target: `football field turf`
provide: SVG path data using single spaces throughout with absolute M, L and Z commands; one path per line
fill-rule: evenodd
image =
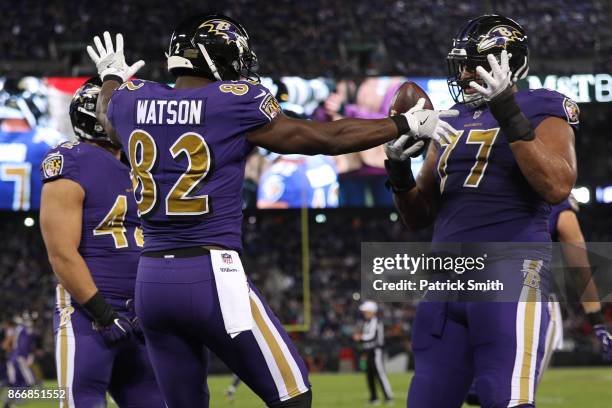
M 610 408 L 612 399 L 612 367 L 608 368 L 590 368 L 552 369 L 546 372 L 538 393 L 538 408 Z M 365 382 L 365 375 L 359 374 L 317 374 L 311 375 L 314 393 L 313 408 L 353 408 L 365 406 L 365 401 L 368 397 Z M 230 376 L 211 376 L 208 381 L 211 392 L 211 408 L 260 408 L 264 406 L 243 383 L 238 389 L 233 404 L 224 399 L 224 392 L 230 381 Z M 406 391 L 412 374 L 390 374 L 389 376 L 396 396 L 395 407 L 401 408 L 405 406 Z M 19 407 L 45 408 L 50 407 L 58 407 L 57 403 L 46 402 L 42 403 L 37 402 L 19 405 Z M 49 382 L 45 386 L 52 387 L 55 383 Z M 108 407 L 115 407 L 112 403 Z

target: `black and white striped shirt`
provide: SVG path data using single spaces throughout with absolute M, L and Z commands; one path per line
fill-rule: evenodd
M 382 348 L 384 345 L 384 330 L 382 322 L 379 321 L 377 317 L 373 317 L 372 319 L 368 320 L 364 323 L 363 328 L 361 339 L 363 346 L 364 350 L 371 350 L 377 348 Z

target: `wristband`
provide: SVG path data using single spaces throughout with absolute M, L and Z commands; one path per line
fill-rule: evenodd
M 122 78 L 118 75 L 114 74 L 106 74 L 102 79 L 103 82 L 108 81 L 116 81 L 120 83 L 121 84 L 124 82 Z
M 514 97 L 512 88 L 510 86 L 490 101 L 487 103 L 492 115 L 499 123 L 500 127 L 509 143 L 511 143 L 519 140 L 530 141 L 535 138 L 535 133 L 529 121 L 521 111 Z
M 411 131 L 407 118 L 403 115 L 393 115 L 389 117 L 394 122 L 396 126 L 398 131 L 397 135 L 398 137 L 408 133 Z
M 96 323 L 103 327 L 110 325 L 113 321 L 116 315 L 115 311 L 113 309 L 107 302 L 99 291 L 86 302 L 82 306 L 90 315 L 94 319 Z
M 601 324 L 603 324 L 604 320 L 603 319 L 603 315 L 600 310 L 599 312 L 586 313 L 587 317 L 591 326 L 595 326 Z
M 386 159 L 384 163 L 386 171 L 388 175 L 388 179 L 385 184 L 387 188 L 390 188 L 395 194 L 408 191 L 415 187 L 416 183 L 411 170 L 411 161 L 409 158 L 403 161 Z

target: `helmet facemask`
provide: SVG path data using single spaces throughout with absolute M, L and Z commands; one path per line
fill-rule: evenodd
M 478 93 L 466 93 L 465 90 L 470 87 L 469 83 L 472 81 L 478 81 L 478 77 L 472 76 L 464 79 L 464 71 L 476 73 L 476 67 L 480 65 L 487 70 L 490 71 L 489 65 L 486 59 L 474 59 L 468 60 L 467 57 L 449 54 L 447 58 L 448 70 L 449 74 L 447 80 L 450 93 L 456 103 L 464 104 L 472 108 L 477 108 L 485 103 L 484 98 Z
M 69 114 L 73 130 L 79 140 L 93 141 L 93 142 L 110 145 L 114 147 L 119 147 L 105 131 L 101 123 L 97 120 L 96 113 L 96 107 L 97 101 L 101 88 L 101 80 L 96 77 L 90 79 L 76 91 L 72 99 L 69 109 Z
M 528 53 L 527 37 L 522 27 L 514 21 L 506 17 L 495 15 L 485 15 L 469 21 L 459 32 L 453 42 L 453 47 L 447 57 L 448 71 L 447 81 L 450 93 L 456 103 L 465 104 L 474 108 L 481 106 L 485 101 L 479 93 L 466 93 L 465 90 L 469 88 L 469 82 L 474 81 L 478 82 L 474 75 L 465 76 L 464 71 L 475 72 L 477 66 L 481 66 L 488 72 L 492 72 L 487 60 L 487 55 L 493 53 L 499 61 L 502 50 L 506 50 L 510 55 L 510 67 L 512 74 L 511 83 L 515 84 L 518 80 L 525 78 L 528 71 Z

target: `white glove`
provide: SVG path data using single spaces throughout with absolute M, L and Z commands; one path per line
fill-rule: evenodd
M 425 102 L 425 98 L 420 98 L 416 104 L 409 110 L 403 114 L 407 119 L 410 129 L 409 135 L 419 139 L 432 139 L 438 142 L 442 139 L 449 143 L 451 136 L 458 132 L 448 123 L 440 119 L 446 117 L 455 117 L 459 115 L 459 111 L 455 110 L 435 110 L 423 109 Z
M 104 32 L 103 36 L 105 44 L 104 45 L 98 36 L 94 36 L 94 43 L 97 49 L 97 54 L 91 46 L 87 46 L 87 51 L 90 57 L 96 66 L 98 73 L 103 80 L 105 76 L 110 75 L 118 76 L 124 82 L 134 75 L 146 63 L 142 60 L 140 60 L 130 66 L 127 65 L 123 50 L 123 38 L 121 33 L 116 35 L 116 47 L 113 47 L 113 43 L 109 32 Z
M 415 137 L 409 134 L 405 134 L 391 141 L 387 142 L 384 146 L 385 153 L 388 159 L 398 161 L 404 161 L 411 157 L 414 157 L 420 154 L 420 151 L 425 147 L 425 141 L 416 139 Z
M 491 68 L 491 73 L 488 73 L 482 66 L 478 66 L 476 70 L 479 76 L 485 82 L 486 88 L 473 81 L 468 84 L 479 93 L 486 101 L 490 101 L 510 86 L 512 83 L 511 79 L 512 73 L 509 67 L 509 59 L 511 55 L 505 50 L 503 50 L 500 57 L 501 65 L 498 62 L 494 54 L 488 54 L 487 59 Z

